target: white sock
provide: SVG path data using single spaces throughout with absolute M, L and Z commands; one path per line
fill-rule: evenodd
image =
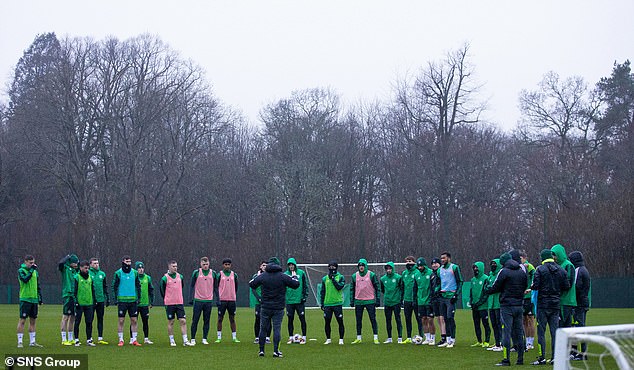
M 170 343 L 174 342 L 174 336 L 173 335 L 169 335 L 169 339 Z
M 453 343 L 453 338 L 448 336 L 447 339 L 447 343 Z
M 220 339 L 221 339 L 222 335 L 222 331 L 217 331 L 217 338 Z
M 302 336 L 303 340 L 306 341 L 306 336 Z
M 534 342 L 534 337 L 527 337 L 527 344 L 532 346 Z
M 132 338 L 131 338 L 133 342 L 137 340 L 137 332 L 132 332 Z
M 235 339 L 237 338 L 237 333 L 236 332 L 232 332 L 232 338 Z
M 374 340 L 378 340 L 378 334 L 374 334 Z
M 72 341 L 74 336 L 73 332 L 72 331 L 67 333 L 68 340 Z
M 118 332 L 119 341 L 121 342 L 124 341 L 123 332 Z
M 361 335 L 357 335 L 357 339 L 360 340 L 362 339 L 362 336 Z
M 183 337 L 183 342 L 188 342 L 188 338 L 187 334 L 181 336 Z
M 65 342 L 67 341 L 67 336 L 65 331 L 62 331 L 61 334 L 62 341 Z
M 430 339 L 430 333 L 425 333 L 424 336 L 425 334 L 425 338 L 428 342 Z
M 30 339 L 30 343 L 35 343 L 35 341 L 36 333 L 34 332 L 29 332 Z
M 101 341 L 103 340 L 103 337 L 98 337 L 98 340 Z
M 430 334 L 431 340 L 432 341 L 436 342 L 435 341 L 435 334 Z
M 17 337 L 18 343 L 22 343 L 23 341 L 23 333 L 17 333 Z
M 343 339 L 339 339 L 339 344 L 344 344 L 344 340 Z

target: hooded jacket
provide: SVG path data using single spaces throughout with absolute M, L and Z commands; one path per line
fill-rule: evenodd
M 385 307 L 391 307 L 396 305 L 400 305 L 403 300 L 403 281 L 401 275 L 395 272 L 395 266 L 393 262 L 389 262 L 385 265 L 392 267 L 392 273 L 383 275 L 380 279 L 380 283 L 381 291 L 383 294 Z
M 581 252 L 575 251 L 570 253 L 569 259 L 575 268 L 575 277 L 576 299 L 577 307 L 588 308 L 591 306 L 589 297 L 591 286 L 591 280 L 590 275 L 585 265 L 584 258 Z
M 416 264 L 414 262 L 409 269 L 406 264 L 406 268 L 401 275 L 403 280 L 404 290 L 404 296 L 403 300 L 406 302 L 413 302 L 414 300 L 413 291 L 414 277 L 417 272 Z
M 418 270 L 418 272 L 415 276 L 414 281 L 413 293 L 416 298 L 416 302 L 418 306 L 423 306 L 431 304 L 431 298 L 433 294 L 431 284 L 431 278 L 433 273 L 432 269 L 427 266 L 425 259 L 421 257 L 418 259 L 417 264 L 419 266 L 424 266 L 423 271 Z
M 556 244 L 550 249 L 557 258 L 556 263 L 564 269 L 568 280 L 570 285 L 570 289 L 564 289 L 561 296 L 560 304 L 563 306 L 577 306 L 576 300 L 575 277 L 575 268 L 573 264 L 569 261 L 566 254 L 565 249 L 562 245 Z
M 363 265 L 365 268 L 363 273 L 358 271 L 352 275 L 352 283 L 350 284 L 350 288 L 351 306 L 358 305 L 374 304 L 378 306 L 380 301 L 380 294 L 379 281 L 375 273 L 368 270 L 367 260 L 363 259 L 358 260 L 358 264 Z M 355 299 L 357 274 L 364 276 L 370 273 L 370 279 L 374 292 L 375 298 L 372 300 L 363 300 Z
M 295 258 L 289 258 L 286 265 L 294 265 L 296 274 L 299 282 L 300 283 L 299 288 L 295 289 L 290 287 L 286 289 L 286 304 L 296 304 L 303 303 L 306 301 L 308 294 L 308 284 L 306 274 L 303 270 L 297 268 L 297 264 Z M 285 272 L 286 275 L 292 276 L 292 273 L 289 267 Z
M 109 302 L 108 286 L 107 285 L 106 274 L 104 271 L 90 267 L 89 272 L 93 280 L 95 291 L 96 303 L 102 303 Z
M 478 274 L 474 276 L 471 280 L 470 291 L 470 297 L 469 302 L 473 310 L 487 310 L 489 307 L 488 302 L 480 302 L 484 294 L 484 290 L 488 284 L 488 280 L 489 276 L 484 273 L 484 263 L 480 261 L 476 261 L 472 266 L 478 267 Z
M 261 306 L 263 309 L 276 310 L 282 310 L 285 306 L 286 288 L 289 287 L 294 289 L 298 288 L 300 284 L 297 277 L 292 277 L 283 273 L 280 265 L 273 263 L 268 263 L 263 273 L 257 276 L 249 282 L 249 286 L 253 289 L 256 289 L 261 286 Z
M 542 265 L 538 266 L 533 277 L 533 282 L 530 289 L 537 292 L 537 307 L 544 309 L 560 309 L 560 295 L 563 290 L 569 289 L 570 285 L 565 272 L 559 265 L 555 263 L 553 259 L 550 258 L 543 260 Z
M 492 286 L 499 273 L 503 269 L 499 258 L 495 258 L 490 262 L 495 262 L 496 266 L 495 270 L 491 271 L 488 278 L 487 283 L 487 287 Z M 490 309 L 500 309 L 500 293 L 494 293 L 488 295 L 488 304 Z
M 495 280 L 492 286 L 486 289 L 487 294 L 500 292 L 500 306 L 522 306 L 523 302 L 524 292 L 527 286 L 527 275 L 520 267 L 519 263 L 513 259 L 509 253 L 505 253 L 500 257 L 500 261 L 504 266 Z

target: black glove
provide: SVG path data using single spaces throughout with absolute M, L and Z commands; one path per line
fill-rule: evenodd
M 306 302 L 306 298 L 302 298 L 300 302 L 301 303 L 305 303 Z
M 109 300 L 106 300 L 105 303 L 105 307 L 109 307 L 110 303 Z
M 375 307 L 380 307 L 380 301 L 377 299 L 375 302 Z
M 32 270 L 37 270 L 38 266 L 35 264 L 34 263 L 31 267 Z
M 450 298 L 450 303 L 455 304 L 457 301 L 457 296 L 455 295 Z
M 350 307 L 355 307 L 355 303 L 353 298 L 350 302 Z
M 221 305 L 220 301 L 219 300 L 218 302 L 217 300 L 216 305 L 219 309 Z
M 323 312 L 325 310 L 324 305 L 320 305 L 320 308 Z
M 193 302 L 194 304 L 193 300 L 190 300 L 188 303 L 188 304 L 193 306 Z
M 404 309 L 404 303 L 402 300 L 400 303 L 400 308 L 403 309 Z

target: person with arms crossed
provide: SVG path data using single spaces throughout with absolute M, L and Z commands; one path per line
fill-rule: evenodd
M 300 321 L 302 336 L 300 339 L 299 344 L 306 344 L 306 334 L 307 328 L 305 314 L 305 304 L 308 294 L 308 283 L 306 275 L 304 271 L 297 268 L 297 264 L 295 258 L 289 258 L 287 262 L 287 269 L 285 273 L 290 276 L 297 276 L 300 285 L 299 288 L 294 288 L 288 287 L 286 290 L 286 310 L 288 321 L 288 327 L 289 339 L 286 344 L 293 344 L 294 326 L 294 317 L 296 312 Z
M 19 310 L 20 316 L 17 328 L 17 348 L 23 348 L 23 336 L 26 319 L 29 318 L 29 347 L 44 347 L 36 342 L 36 321 L 38 314 L 38 306 L 42 304 L 42 297 L 39 278 L 39 274 L 35 262 L 35 258 L 31 255 L 26 255 L 23 262 L 18 270 L 19 290 Z
M 170 346 L 176 346 L 174 335 L 174 323 L 176 318 L 178 319 L 183 340 L 183 346 L 192 346 L 188 339 L 184 305 L 183 292 L 185 283 L 182 275 L 178 271 L 178 266 L 175 260 L 168 261 L 168 272 L 162 278 L 159 284 L 161 296 L 163 297 L 167 317 L 168 321 L 167 328 L 170 344 Z
M 75 304 L 73 300 L 74 294 L 73 290 L 74 278 L 77 273 L 79 260 L 75 254 L 70 254 L 62 258 L 58 263 L 58 270 L 60 271 L 62 283 L 62 307 L 61 332 L 62 344 L 67 346 L 74 345 L 73 334 L 74 336 Z
M 323 343 L 327 345 L 331 343 L 331 322 L 333 315 L 337 321 L 339 332 L 339 345 L 344 345 L 344 340 L 345 328 L 343 318 L 343 304 L 344 302 L 343 289 L 345 285 L 345 277 L 338 272 L 338 264 L 335 260 L 328 263 L 328 274 L 322 278 L 320 293 L 320 307 L 324 313 L 326 342 Z
M 221 343 L 222 339 L 222 328 L 225 312 L 229 315 L 230 326 L 232 333 L 232 341 L 235 343 L 240 343 L 237 337 L 235 316 L 236 312 L 236 297 L 238 289 L 238 276 L 235 272 L 231 270 L 232 265 L 232 261 L 230 258 L 226 258 L 222 261 L 223 265 L 223 269 L 218 275 L 217 283 L 218 299 L 217 339 L 216 339 L 215 343 Z
M 299 278 L 299 274 L 289 275 L 282 272 L 279 259 L 276 257 L 271 257 L 265 269 L 264 273 L 260 274 L 250 281 L 249 285 L 252 289 L 256 289 L 261 286 L 261 325 L 259 335 L 259 356 L 264 356 L 265 338 L 273 326 L 273 357 L 283 357 L 282 353 L 279 349 L 279 345 L 281 338 L 281 324 L 283 319 L 287 289 L 296 289 L 300 287 Z
M 383 343 L 392 343 L 392 315 L 393 313 L 396 324 L 398 337 L 397 342 L 402 344 L 402 324 L 400 312 L 401 312 L 401 305 L 403 301 L 403 283 L 401 275 L 395 272 L 395 267 L 394 263 L 390 261 L 385 264 L 384 268 L 386 273 L 380 278 L 381 289 L 384 299 L 384 311 L 386 322 L 387 339 Z
M 109 343 L 103 339 L 103 320 L 105 311 L 105 307 L 109 307 L 109 297 L 106 277 L 106 273 L 100 269 L 99 259 L 95 257 L 90 259 L 90 267 L 89 272 L 93 281 L 95 292 L 96 303 L 95 304 L 95 312 L 97 320 L 97 325 L 98 333 L 97 344 L 106 345 Z
M 117 346 L 122 347 L 124 344 L 124 338 L 123 329 L 126 315 L 130 317 L 131 333 L 130 344 L 136 346 L 142 346 L 137 340 L 137 328 L 138 306 L 138 301 L 141 294 L 141 287 L 138 272 L 132 268 L 132 262 L 130 256 L 124 255 L 121 261 L 121 268 L 115 271 L 112 283 L 114 295 L 116 302 L 118 313 L 118 335 L 119 341 Z
M 150 275 L 146 273 L 144 263 L 138 260 L 135 264 L 135 269 L 138 274 L 140 285 L 140 296 L 138 306 L 138 312 L 142 322 L 144 337 L 144 344 L 152 345 L 153 343 L 149 337 L 149 322 L 150 310 L 153 306 L 154 298 L 154 288 L 152 279 Z
M 202 257 L 200 260 L 200 268 L 193 271 L 190 287 L 191 296 L 190 303 L 193 304 L 193 315 L 191 327 L 191 340 L 190 342 L 193 347 L 196 343 L 196 336 L 198 323 L 202 313 L 203 321 L 203 336 L 202 343 L 205 345 L 209 344 L 208 339 L 208 335 L 210 327 L 210 320 L 214 297 L 214 291 L 216 286 L 215 282 L 217 279 L 216 273 L 210 269 L 210 262 L 208 257 Z

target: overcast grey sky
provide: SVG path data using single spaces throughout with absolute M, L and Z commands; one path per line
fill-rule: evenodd
M 544 0 L 522 1 L 498 0 L 433 1 L 259 0 L 196 1 L 192 0 L 169 1 L 121 0 L 97 1 L 3 0 L 0 7 L 0 84 L 3 88 L 0 100 L 7 102 L 5 85 L 10 81 L 14 66 L 38 33 L 55 32 L 59 38 L 90 36 L 98 41 L 110 35 L 123 40 L 144 33 L 157 35 L 185 58 L 193 60 L 205 69 L 217 97 L 225 103 L 243 111 L 252 123 L 258 123 L 258 111 L 266 104 L 288 96 L 292 91 L 316 87 L 328 87 L 337 92 L 347 104 L 365 100 L 388 100 L 396 78 L 414 74 L 430 61 L 435 61 L 468 42 L 478 79 L 484 86 L 481 97 L 490 99 L 486 118 L 506 130 L 513 129 L 519 117 L 518 94 L 521 89 L 534 89 L 545 73 L 552 70 L 564 77 L 580 75 L 591 85 L 611 72 L 613 63 L 634 58 L 634 28 L 631 17 L 634 12 L 634 1 Z

